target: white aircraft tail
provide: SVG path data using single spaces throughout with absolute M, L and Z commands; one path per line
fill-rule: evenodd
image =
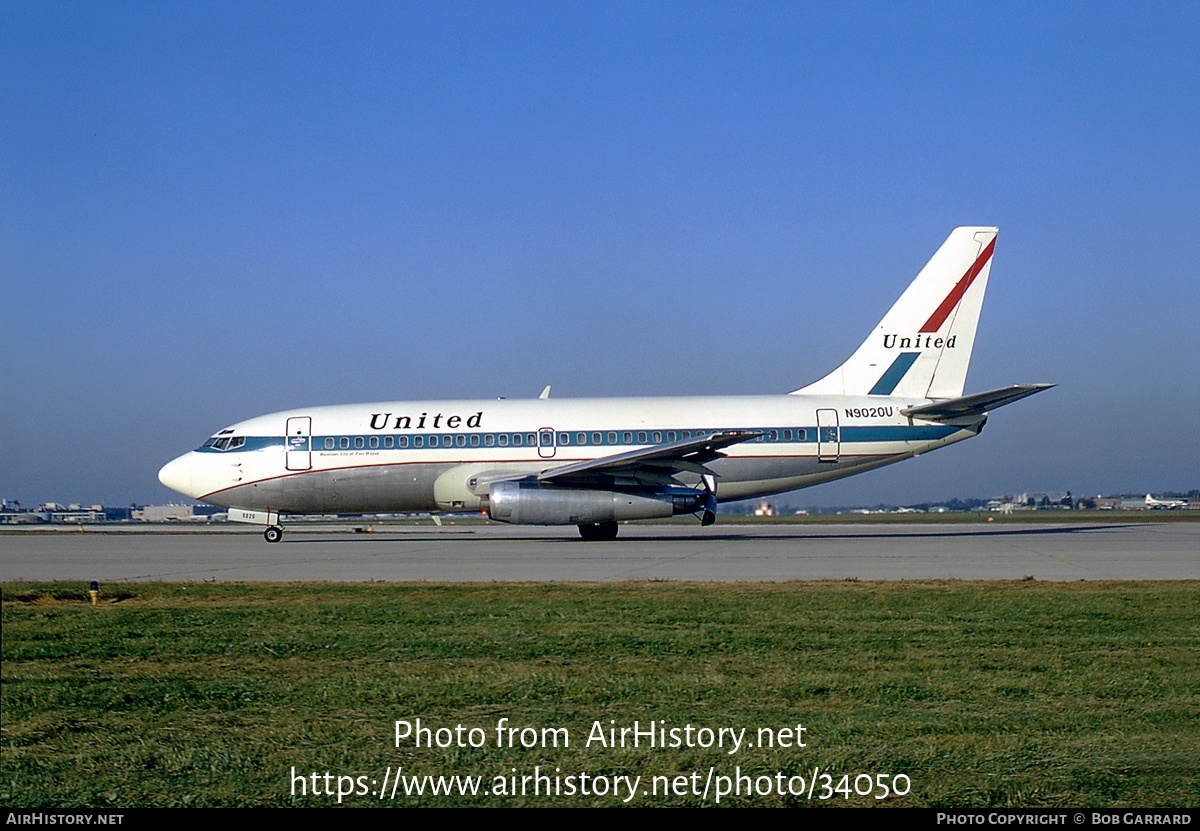
M 936 399 L 958 398 L 962 395 L 998 230 L 994 227 L 971 226 L 955 229 L 860 347 L 846 362 L 827 376 L 791 394 L 862 395 L 881 395 Z

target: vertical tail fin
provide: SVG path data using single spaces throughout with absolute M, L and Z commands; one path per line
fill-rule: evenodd
M 859 349 L 843 364 L 827 376 L 791 394 L 868 395 L 887 395 L 917 398 L 955 398 L 962 395 L 998 230 L 993 227 L 971 226 L 954 230 Z

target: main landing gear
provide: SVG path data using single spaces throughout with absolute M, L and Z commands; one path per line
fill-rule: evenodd
M 581 537 L 585 540 L 596 541 L 606 541 L 616 539 L 618 532 L 618 524 L 615 522 L 602 522 L 598 523 L 589 523 L 579 524 L 578 526 Z
M 277 543 L 282 539 L 283 533 L 283 527 L 276 525 L 272 525 L 267 528 L 264 533 L 265 540 L 269 543 Z

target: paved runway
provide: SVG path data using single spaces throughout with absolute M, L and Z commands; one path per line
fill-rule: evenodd
M 1057 525 L 865 525 L 717 526 L 709 529 L 671 525 L 627 525 L 616 542 L 584 542 L 573 529 L 498 526 L 395 527 L 365 535 L 344 527 L 324 530 L 292 526 L 280 544 L 267 544 L 257 532 L 231 528 L 154 533 L 84 531 L 0 533 L 0 583 L 18 580 L 123 581 L 611 581 L 636 580 L 723 581 L 980 579 L 1017 580 L 1027 576 L 1050 581 L 1200 579 L 1200 523 Z

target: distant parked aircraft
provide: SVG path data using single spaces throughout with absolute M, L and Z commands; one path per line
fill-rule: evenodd
M 1148 492 L 1145 499 L 1146 507 L 1152 509 L 1173 509 L 1186 508 L 1188 504 L 1187 500 L 1171 499 L 1166 499 L 1160 500 L 1155 498 Z

